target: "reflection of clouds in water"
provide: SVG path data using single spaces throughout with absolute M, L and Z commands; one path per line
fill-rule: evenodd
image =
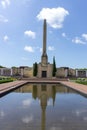
M 85 110 L 76 110 L 76 112 L 75 112 L 77 116 L 79 116 L 83 113 L 87 113 L 87 109 L 83 109 Z
M 87 117 L 83 117 L 83 120 L 86 121 L 87 121 Z
M 83 109 L 85 110 L 77 110 L 75 111 L 76 115 L 76 116 L 80 117 L 81 116 L 83 120 L 87 122 L 87 116 L 86 115 L 84 116 L 85 113 L 87 113 L 87 109 Z
M 29 123 L 33 120 L 33 116 L 31 115 L 30 117 L 26 116 L 27 117 L 22 118 L 22 122 L 27 124 L 28 123 Z
M 4 111 L 1 110 L 0 113 L 0 117 L 4 117 L 5 115 Z
M 62 130 L 62 128 L 58 127 L 53 127 L 49 130 Z
M 25 99 L 27 100 L 23 100 L 23 102 L 22 102 L 24 107 L 30 106 L 32 104 L 33 100 L 31 99 Z
M 65 122 L 66 121 L 66 117 L 62 117 L 61 120 L 61 121 Z
M 53 104 L 52 100 L 50 100 L 47 102 L 47 106 L 53 106 Z

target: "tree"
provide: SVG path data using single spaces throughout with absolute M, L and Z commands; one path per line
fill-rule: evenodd
M 0 68 L 6 68 L 4 67 L 0 65 Z
M 55 77 L 56 73 L 56 66 L 55 57 L 53 57 L 53 69 L 52 76 Z
M 37 66 L 37 62 L 35 62 L 33 68 L 33 76 L 37 76 L 37 72 L 38 70 Z

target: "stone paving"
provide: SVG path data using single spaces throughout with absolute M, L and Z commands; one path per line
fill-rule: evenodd
M 0 94 L 2 94 L 6 92 L 16 88 L 27 83 L 26 79 L 25 81 L 21 80 L 20 81 L 16 81 L 7 83 L 0 84 Z
M 87 85 L 84 85 L 72 82 L 68 81 L 60 81 L 60 83 L 73 89 L 83 94 L 87 95 Z

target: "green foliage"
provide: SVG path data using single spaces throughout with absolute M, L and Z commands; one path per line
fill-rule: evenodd
M 87 70 L 87 68 L 76 68 L 76 70 Z
M 33 76 L 37 76 L 38 66 L 37 68 L 37 63 L 36 61 L 33 67 Z
M 6 68 L 4 67 L 0 65 L 0 68 Z
M 56 66 L 55 57 L 53 57 L 53 67 L 52 76 L 55 77 L 56 73 Z
M 18 67 L 12 66 L 12 68 L 16 68 Z
M 0 84 L 10 82 L 14 81 L 14 79 L 10 77 L 0 77 Z
M 85 78 L 79 78 L 74 82 L 81 84 L 87 85 L 87 79 Z

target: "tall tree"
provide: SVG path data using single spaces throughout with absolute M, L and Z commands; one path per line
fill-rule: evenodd
M 37 66 L 37 62 L 35 62 L 33 68 L 33 76 L 37 76 L 37 72 L 38 70 Z
M 53 58 L 53 69 L 52 76 L 55 77 L 56 73 L 56 67 L 55 56 Z

